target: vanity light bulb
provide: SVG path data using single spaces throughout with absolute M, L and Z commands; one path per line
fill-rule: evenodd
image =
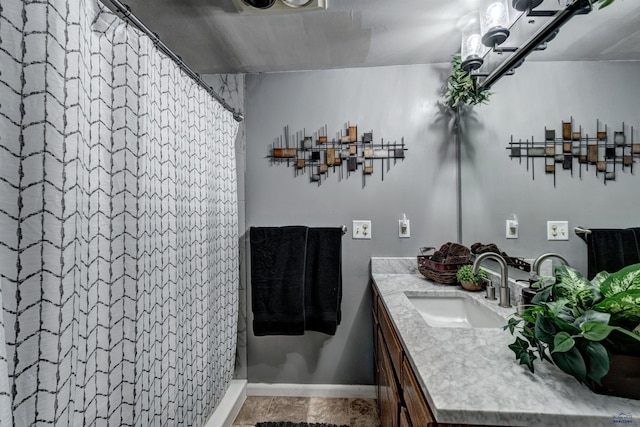
M 479 68 L 483 63 L 483 57 L 485 53 L 485 48 L 482 42 L 482 39 L 480 35 L 480 28 L 478 22 L 476 21 L 469 24 L 463 28 L 462 33 L 461 53 L 462 65 L 463 70 L 468 72 Z
M 486 15 L 487 13 L 487 23 L 489 28 L 499 26 L 503 26 L 504 20 L 503 18 L 506 13 L 504 5 L 500 2 L 496 2 L 491 4 L 487 10 Z
M 480 22 L 482 41 L 485 46 L 494 47 L 494 45 L 503 43 L 508 37 L 509 33 L 508 27 L 509 23 L 508 6 L 505 0 L 483 0 L 481 4 L 480 15 Z
M 475 54 L 480 56 L 484 47 L 482 44 L 480 35 L 479 34 L 475 34 L 470 36 L 467 40 L 467 49 L 466 49 L 469 55 L 471 55 Z

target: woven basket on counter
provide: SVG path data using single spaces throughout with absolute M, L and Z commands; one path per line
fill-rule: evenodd
M 424 251 L 432 250 L 436 248 L 421 248 L 423 255 L 418 255 L 417 258 L 419 272 L 428 279 L 440 284 L 453 285 L 457 285 L 458 283 L 456 275 L 459 268 L 464 265 L 471 264 L 468 260 L 465 262 L 439 262 L 432 260 L 433 255 L 424 255 Z

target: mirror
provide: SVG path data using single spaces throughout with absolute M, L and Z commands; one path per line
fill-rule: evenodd
M 530 259 L 546 252 L 558 252 L 573 266 L 586 273 L 587 255 L 586 244 L 573 233 L 574 227 L 599 228 L 622 228 L 640 226 L 637 219 L 638 199 L 640 195 L 640 162 L 636 157 L 634 173 L 618 170 L 615 181 L 606 182 L 592 170 L 579 175 L 577 167 L 570 173 L 560 169 L 555 175 L 546 173 L 543 161 L 510 158 L 506 149 L 510 140 L 544 140 L 545 127 L 562 133 L 562 122 L 570 120 L 595 136 L 597 122 L 607 126 L 608 140 L 613 141 L 615 131 L 624 131 L 627 138 L 640 142 L 640 85 L 636 84 L 640 69 L 640 3 L 617 0 L 609 7 L 576 17 L 566 24 L 546 50 L 532 53 L 524 66 L 518 68 L 513 76 L 504 77 L 492 87 L 493 94 L 488 104 L 476 107 L 462 119 L 461 200 L 462 244 L 469 245 L 478 242 L 495 244 L 511 256 L 519 256 Z M 569 221 L 569 241 L 547 241 L 546 221 Z M 519 217 L 519 235 L 517 239 L 506 239 L 505 224 L 513 213 Z

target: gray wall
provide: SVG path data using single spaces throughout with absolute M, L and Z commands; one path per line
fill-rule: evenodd
M 587 256 L 585 243 L 572 232 L 576 225 L 595 228 L 610 228 L 640 226 L 639 210 L 640 206 L 640 163 L 636 158 L 635 175 L 618 172 L 617 180 L 604 185 L 601 175 L 596 178 L 593 166 L 579 178 L 576 170 L 573 177 L 559 165 L 554 189 L 552 175 L 544 175 L 543 159 L 536 159 L 534 181 L 525 164 L 508 158 L 506 147 L 512 134 L 515 140 L 534 137 L 539 141 L 543 139 L 545 126 L 561 134 L 563 122 L 573 117 L 574 124 L 583 125 L 583 131 L 595 136 L 596 119 L 609 126 L 610 136 L 625 123 L 628 138 L 631 124 L 634 128 L 634 141 L 640 141 L 638 130 L 640 123 L 640 62 L 576 62 L 544 63 L 528 62 L 512 76 L 503 78 L 493 88 L 494 95 L 488 104 L 476 108 L 466 118 L 462 165 L 462 195 L 463 243 L 469 245 L 477 241 L 494 242 L 510 255 L 533 258 L 542 253 L 552 251 L 564 255 L 572 265 L 586 273 Z M 546 220 L 568 220 L 571 233 L 569 242 L 546 240 Z M 505 222 L 512 212 L 519 217 L 519 240 L 505 239 Z
M 315 226 L 350 224 L 352 219 L 372 219 L 375 239 L 368 241 L 353 241 L 349 235 L 343 239 L 344 286 L 343 321 L 334 337 L 312 332 L 300 337 L 256 337 L 252 336 L 250 294 L 240 300 L 239 351 L 236 376 L 254 382 L 360 384 L 371 383 L 372 355 L 368 267 L 370 256 L 414 256 L 420 246 L 437 244 L 456 239 L 455 174 L 455 152 L 448 119 L 437 108 L 440 87 L 448 71 L 448 64 L 440 65 L 252 75 L 246 77 L 246 99 L 243 92 L 241 75 L 229 82 L 227 75 L 210 79 L 235 106 L 245 100 L 245 120 L 238 138 L 238 159 L 241 247 L 246 252 L 249 226 L 300 224 Z M 463 242 L 468 245 L 477 241 L 494 242 L 511 255 L 532 258 L 546 251 L 560 252 L 575 266 L 586 272 L 586 245 L 572 233 L 568 242 L 547 242 L 546 220 L 568 220 L 571 230 L 576 224 L 588 227 L 636 227 L 640 202 L 640 178 L 629 173 L 619 174 L 617 181 L 605 184 L 590 171 L 580 179 L 558 170 L 556 187 L 537 161 L 535 181 L 524 165 L 508 158 L 506 147 L 512 133 L 516 139 L 541 138 L 544 126 L 560 131 L 562 121 L 571 118 L 592 134 L 597 119 L 617 131 L 622 121 L 635 127 L 634 141 L 639 141 L 640 113 L 640 62 L 535 63 L 530 61 L 513 76 L 503 78 L 494 88 L 490 104 L 477 107 L 465 118 L 461 157 Z M 293 132 L 305 128 L 311 133 L 327 123 L 330 135 L 342 129 L 347 121 L 359 125 L 359 133 L 372 128 L 377 141 L 404 137 L 409 149 L 406 160 L 393 166 L 381 182 L 378 169 L 363 188 L 360 173 L 341 181 L 333 174 L 320 187 L 309 183 L 307 174 L 295 178 L 292 167 L 271 165 L 266 157 L 269 146 L 287 124 Z M 519 240 L 505 240 L 504 222 L 514 212 L 520 219 Z M 397 238 L 397 220 L 404 211 L 411 221 L 412 238 L 403 240 Z M 243 256 L 241 290 L 248 286 L 249 269 Z
M 250 226 L 272 226 L 298 224 L 313 226 L 350 226 L 353 219 L 372 219 L 373 240 L 352 240 L 350 234 L 343 237 L 343 282 L 342 323 L 334 337 L 311 331 L 296 337 L 255 337 L 252 332 L 250 306 L 248 320 L 248 378 L 250 382 L 337 384 L 372 384 L 372 355 L 373 355 L 370 305 L 369 260 L 371 256 L 414 256 L 422 245 L 436 245 L 456 239 L 456 182 L 455 147 L 449 135 L 447 118 L 440 116 L 437 104 L 444 75 L 448 72 L 448 65 L 375 68 L 251 75 L 246 77 L 246 240 Z M 346 122 L 358 125 L 359 133 L 373 129 L 375 142 L 405 139 L 408 150 L 405 160 L 391 167 L 382 182 L 379 164 L 363 188 L 361 171 L 340 181 L 337 174 L 330 174 L 320 186 L 310 183 L 308 173 L 294 178 L 294 169 L 285 165 L 272 165 L 267 157 L 269 145 L 283 133 L 283 127 L 288 125 L 292 133 L 306 128 L 308 135 L 327 124 L 330 136 L 344 128 Z M 398 239 L 397 226 L 403 212 L 411 220 L 411 239 Z

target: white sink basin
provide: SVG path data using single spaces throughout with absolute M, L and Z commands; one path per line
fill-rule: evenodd
M 500 328 L 506 324 L 506 320 L 499 315 L 472 298 L 461 296 L 409 296 L 408 298 L 428 324 L 433 327 L 476 328 Z

